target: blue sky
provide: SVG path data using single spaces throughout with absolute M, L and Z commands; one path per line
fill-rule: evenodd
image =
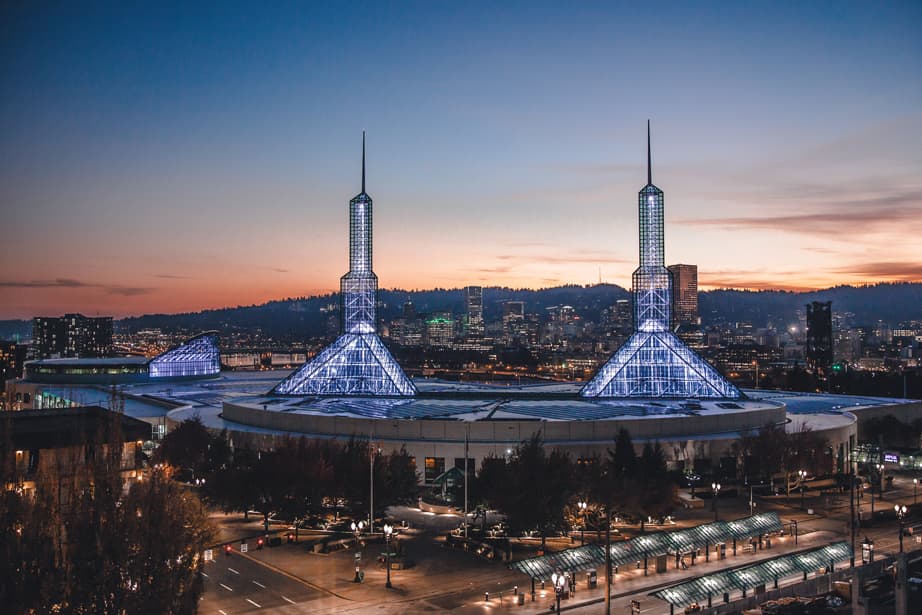
M 7 4 L 0 15 L 0 201 L 6 233 L 0 252 L 0 318 L 71 310 L 123 314 L 243 304 L 334 289 L 346 267 L 346 203 L 358 191 L 361 130 L 368 130 L 368 191 L 375 200 L 375 267 L 383 287 L 449 287 L 475 283 L 534 287 L 605 280 L 627 286 L 636 263 L 636 193 L 645 181 L 645 120 L 653 121 L 654 180 L 666 193 L 667 261 L 697 263 L 703 287 L 805 288 L 888 279 L 922 279 L 917 237 L 922 225 L 922 7 L 917 3 L 501 3 L 274 3 L 161 4 Z

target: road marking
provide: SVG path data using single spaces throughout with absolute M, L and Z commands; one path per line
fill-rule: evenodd
M 262 608 L 261 607 L 259 604 L 248 598 L 245 600 L 253 605 L 258 608 Z
M 259 582 L 255 580 L 251 581 L 258 586 L 265 589 L 266 587 L 266 586 Z
M 207 574 L 203 572 L 201 573 L 204 578 L 209 578 L 209 574 L 208 576 Z
M 281 598 L 288 602 L 292 604 L 296 604 L 296 602 L 282 595 Z
M 218 613 L 221 615 L 226 615 L 228 614 L 224 611 L 220 609 L 219 608 Z
M 234 592 L 233 591 L 233 589 L 227 586 L 222 583 L 223 584 L 218 584 L 222 587 L 228 591 Z
M 229 571 L 235 574 L 239 575 L 240 573 L 234 569 L 229 567 L 228 566 L 228 571 Z

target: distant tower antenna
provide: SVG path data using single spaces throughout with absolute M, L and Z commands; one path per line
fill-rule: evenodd
M 363 138 L 362 161 L 362 182 L 361 189 L 362 193 L 365 193 L 365 132 L 363 129 Z M 648 123 L 648 131 L 649 129 L 649 121 Z
M 648 118 L 648 136 L 647 134 L 648 140 L 648 185 L 652 185 L 652 175 L 651 152 L 650 124 L 650 120 Z M 364 135 L 363 137 L 363 145 L 364 143 Z M 364 170 L 363 172 L 363 178 L 364 176 Z

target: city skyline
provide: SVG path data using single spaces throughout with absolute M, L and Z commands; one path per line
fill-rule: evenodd
M 916 28 L 922 9 L 911 3 L 894 3 L 883 21 L 876 7 L 839 3 L 796 8 L 660 5 L 656 8 L 532 5 L 452 7 L 281 7 L 271 16 L 238 4 L 218 14 L 196 8 L 3 9 L 7 33 L 0 80 L 9 94 L 0 103 L 0 199 L 8 232 L 0 250 L 0 319 L 77 312 L 114 315 L 190 311 L 333 291 L 349 256 L 341 238 L 348 228 L 348 199 L 359 186 L 357 139 L 368 128 L 368 189 L 378 202 L 375 267 L 385 288 L 489 286 L 542 287 L 603 281 L 629 288 L 637 253 L 635 193 L 644 178 L 644 120 L 652 118 L 658 186 L 669 192 L 666 263 L 696 263 L 701 287 L 812 289 L 838 284 L 922 280 L 922 263 L 913 249 L 922 230 L 922 112 L 922 46 Z

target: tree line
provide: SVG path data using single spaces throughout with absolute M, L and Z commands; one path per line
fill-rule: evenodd
M 157 459 L 179 469 L 182 479 L 201 484 L 201 493 L 211 503 L 229 512 L 258 511 L 267 522 L 271 514 L 290 520 L 323 512 L 331 504 L 343 502 L 356 511 L 368 507 L 372 476 L 374 483 L 374 501 L 377 511 L 393 504 L 414 502 L 418 491 L 418 475 L 413 458 L 403 449 L 384 454 L 366 439 L 352 438 L 344 441 L 333 439 L 319 440 L 288 436 L 268 451 L 248 447 L 232 447 L 226 432 L 210 433 L 196 417 L 182 423 L 164 438 L 157 452 Z
M 508 458 L 495 456 L 486 458 L 471 486 L 475 501 L 505 513 L 512 533 L 538 531 L 544 547 L 548 535 L 569 530 L 575 523 L 588 523 L 600 529 L 602 520 L 617 516 L 640 522 L 641 532 L 648 518 L 661 518 L 674 510 L 677 487 L 675 477 L 667 470 L 665 454 L 659 443 L 644 443 L 641 455 L 637 456 L 629 431 L 621 428 L 608 454 L 575 460 L 567 453 L 554 450 L 548 452 L 539 433 L 519 445 Z M 581 501 L 587 502 L 586 510 L 581 512 L 577 504 Z

